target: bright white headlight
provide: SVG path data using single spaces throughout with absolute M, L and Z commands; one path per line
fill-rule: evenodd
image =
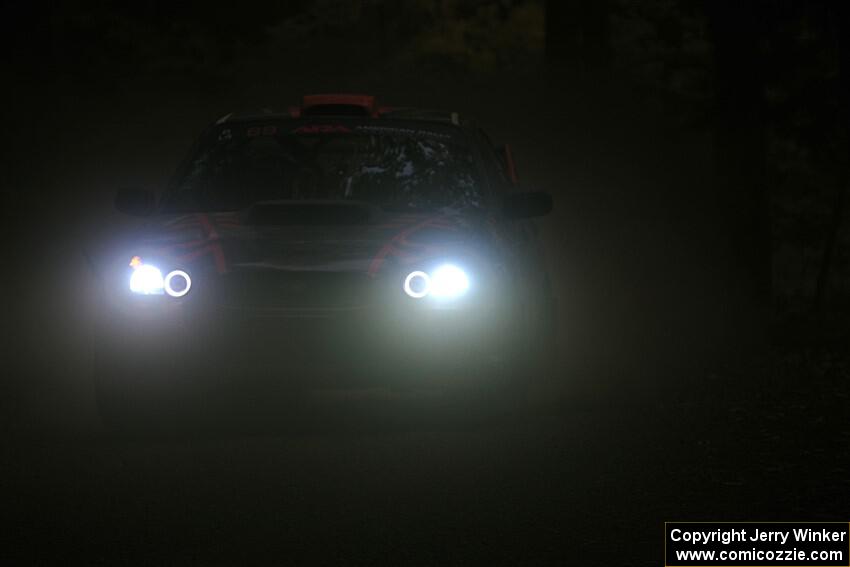
M 164 290 L 164 283 L 161 271 L 153 265 L 139 264 L 134 267 L 130 280 L 130 290 L 134 293 L 146 295 L 157 294 L 162 294 Z
M 465 272 L 458 267 L 450 264 L 445 264 L 436 269 L 431 275 L 431 288 L 430 292 L 433 296 L 446 298 L 457 297 L 465 293 L 469 287 L 469 280 Z

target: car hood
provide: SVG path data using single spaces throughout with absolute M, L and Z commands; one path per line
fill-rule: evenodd
M 243 213 L 198 213 L 160 216 L 150 220 L 132 239 L 135 254 L 160 258 L 169 264 L 199 272 L 216 272 L 220 274 L 244 270 L 272 270 L 360 272 L 375 276 L 390 265 L 415 265 L 433 258 L 472 254 L 478 256 L 486 252 L 498 238 L 492 218 L 482 214 L 437 213 L 433 214 L 408 214 L 378 212 L 364 222 L 329 224 L 324 223 L 300 224 L 255 224 Z

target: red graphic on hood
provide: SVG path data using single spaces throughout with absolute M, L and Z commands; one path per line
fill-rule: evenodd
M 388 256 L 394 256 L 407 259 L 417 256 L 421 257 L 427 253 L 437 251 L 437 247 L 424 243 L 412 242 L 409 237 L 426 228 L 435 227 L 447 230 L 457 230 L 456 225 L 450 221 L 448 215 L 439 215 L 426 218 L 420 222 L 408 227 L 392 236 L 378 251 L 371 262 L 367 274 L 373 278 L 380 270 Z
M 170 248 L 182 250 L 183 253 L 176 256 L 177 260 L 187 262 L 208 254 L 212 256 L 216 270 L 220 274 L 226 273 L 228 269 L 226 258 L 220 242 L 220 236 L 218 227 L 225 228 L 232 228 L 238 226 L 235 219 L 226 217 L 218 218 L 214 223 L 208 214 L 201 213 L 179 218 L 169 223 L 169 229 L 173 230 L 182 229 L 200 228 L 202 236 L 197 239 L 172 245 Z

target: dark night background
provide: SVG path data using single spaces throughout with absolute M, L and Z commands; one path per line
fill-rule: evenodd
M 844 3 L 790 1 L 460 0 L 305 0 L 273 3 L 4 3 L 4 138 L 2 158 L 2 423 L 0 557 L 5 564 L 58 563 L 239 564 L 367 563 L 428 565 L 613 563 L 662 565 L 664 520 L 849 520 L 850 236 L 846 203 L 850 118 L 850 15 Z M 296 425 L 149 439 L 120 439 L 103 430 L 95 412 L 91 379 L 92 314 L 98 301 L 82 252 L 86 245 L 133 221 L 112 210 L 114 190 L 131 184 L 160 189 L 203 126 L 232 110 L 296 105 L 302 94 L 364 91 L 389 104 L 453 110 L 476 117 L 496 141 L 512 144 L 523 185 L 553 193 L 556 212 L 540 221 L 559 302 L 559 355 L 525 410 L 507 419 L 479 420 L 349 393 L 317 402 Z

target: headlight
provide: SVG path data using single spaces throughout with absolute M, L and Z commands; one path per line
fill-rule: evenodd
M 138 256 L 134 256 L 129 264 L 133 269 L 129 284 L 131 292 L 143 295 L 161 295 L 165 293 L 172 297 L 178 298 L 184 296 L 190 291 L 192 284 L 189 274 L 182 270 L 172 270 L 163 278 L 162 271 L 154 265 L 144 264 Z
M 461 269 L 453 265 L 442 265 L 433 272 L 431 279 L 431 294 L 437 297 L 445 297 L 449 298 L 463 295 L 467 290 L 469 286 L 469 281 L 465 272 Z
M 130 279 L 130 290 L 135 293 L 146 295 L 161 295 L 164 291 L 164 282 L 161 271 L 156 266 L 142 264 L 133 267 L 133 272 Z
M 469 287 L 469 279 L 466 273 L 460 268 L 451 264 L 443 264 L 429 274 L 422 271 L 411 272 L 406 278 L 403 287 L 406 294 L 415 299 L 419 299 L 429 295 L 439 298 L 455 298 L 465 294 Z

